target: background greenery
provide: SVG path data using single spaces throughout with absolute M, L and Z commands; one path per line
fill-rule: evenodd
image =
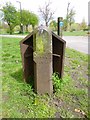
M 4 14 L 4 18 L 1 20 L 0 21 L 0 27 L 2 32 L 0 32 L 1 35 L 3 31 L 3 28 L 6 35 L 6 33 L 10 34 L 19 33 L 17 34 L 23 33 L 21 34 L 31 32 L 31 30 L 32 30 L 39 25 L 39 16 L 32 12 L 28 10 L 23 9 L 17 10 L 13 4 L 9 2 L 6 2 L 3 6 L 2 4 L 2 9 L 0 11 L 0 15 L 2 16 L 1 12 L 2 10 Z M 87 35 L 85 34 L 78 34 L 82 32 L 80 31 L 85 31 L 89 34 L 90 32 L 88 31 L 89 29 L 87 24 L 84 18 L 83 18 L 81 23 L 76 23 L 74 19 L 76 12 L 73 6 L 71 9 L 71 3 L 68 3 L 67 6 L 66 10 L 66 14 L 65 18 L 62 19 L 63 23 L 63 28 L 62 26 L 63 31 L 71 32 L 70 34 L 64 34 L 67 35 L 73 35 L 75 31 L 79 33 L 74 35 Z M 42 17 L 42 20 L 46 23 L 44 24 L 53 30 L 53 31 L 57 31 L 57 20 L 54 20 L 54 12 L 50 7 L 51 3 L 49 0 L 48 3 L 43 6 L 40 7 L 39 10 L 41 16 L 40 21 Z M 21 5 L 21 2 L 18 3 Z M 83 32 L 81 33 L 86 33 L 84 32 Z M 65 33 L 67 32 L 63 32 Z

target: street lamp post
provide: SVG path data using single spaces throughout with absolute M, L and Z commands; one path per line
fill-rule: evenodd
M 20 33 L 23 33 L 23 28 L 22 19 L 22 15 L 21 2 L 19 1 L 15 1 L 18 2 L 20 5 Z

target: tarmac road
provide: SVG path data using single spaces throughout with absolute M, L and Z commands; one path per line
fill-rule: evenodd
M 90 49 L 88 48 L 90 45 L 90 37 L 86 36 L 63 36 L 65 37 L 61 37 L 66 41 L 66 47 L 68 47 L 76 50 L 86 54 L 90 54 Z M 23 38 L 26 36 L 22 35 L 24 36 L 16 35 L 0 35 L 2 37 L 12 37 Z
M 90 54 L 90 51 L 88 47 L 90 46 L 90 37 L 86 36 L 64 36 L 63 38 L 66 42 L 66 46 L 68 47 L 76 50 L 86 54 Z

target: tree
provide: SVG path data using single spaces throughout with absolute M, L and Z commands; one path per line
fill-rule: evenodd
M 74 22 L 74 18 L 75 12 L 73 8 L 71 8 L 71 9 L 68 16 L 69 18 L 69 22 L 70 28 L 71 26 Z
M 51 2 L 49 0 L 49 2 L 44 4 L 44 7 L 40 7 L 39 10 L 40 13 L 42 17 L 45 22 L 45 25 L 48 26 L 48 25 L 51 19 L 52 20 L 53 19 L 54 11 L 53 12 L 50 8 Z
M 81 23 L 80 26 L 81 30 L 85 30 L 87 27 L 87 25 L 84 18 L 83 18 Z
M 34 30 L 35 25 L 37 25 L 39 21 L 37 15 L 33 13 L 28 11 L 29 10 L 22 10 L 22 23 L 25 27 L 26 25 L 26 32 L 28 32 L 28 25 L 30 25 L 31 24 Z M 18 12 L 18 21 L 19 19 L 18 24 L 20 24 L 20 12 Z
M 26 26 L 26 30 L 28 33 L 28 26 L 30 23 L 30 16 L 31 18 L 30 13 L 28 10 L 22 10 L 22 25 L 25 25 Z M 18 12 L 19 20 L 18 18 L 19 21 L 19 25 L 21 23 L 20 14 L 20 12 Z
M 67 19 L 65 19 L 63 21 L 64 25 L 63 28 L 65 32 L 67 29 Z
M 67 13 L 65 23 L 65 29 L 66 31 L 68 27 L 69 17 L 69 9 L 70 3 L 68 1 L 67 9 Z
M 71 26 L 71 31 L 80 31 L 80 24 L 78 23 L 73 23 Z
M 30 15 L 30 23 L 32 26 L 34 30 L 35 25 L 38 25 L 39 20 L 37 15 L 31 12 Z
M 65 30 L 69 29 L 68 28 L 68 26 L 69 24 L 71 28 L 72 23 L 74 23 L 74 17 L 76 13 L 75 12 L 74 8 L 71 8 L 70 10 L 70 3 L 68 3 L 67 8 L 67 12 L 65 22 Z
M 9 2 L 7 2 L 5 6 L 4 5 L 2 10 L 4 13 L 4 21 L 6 21 L 9 27 L 9 33 L 12 34 L 14 28 L 17 24 L 17 12 L 14 6 Z
M 52 30 L 56 30 L 57 28 L 57 22 L 54 20 L 53 19 L 50 23 L 50 27 Z

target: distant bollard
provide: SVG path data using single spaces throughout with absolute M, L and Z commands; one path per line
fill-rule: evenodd
M 30 77 L 33 77 L 34 79 L 34 88 L 37 93 L 42 94 L 46 93 L 51 94 L 53 93 L 52 75 L 54 72 L 58 72 L 61 79 L 63 75 L 64 59 L 64 57 L 66 42 L 58 36 L 52 32 L 46 27 L 45 26 L 41 26 L 37 28 L 32 32 L 32 33 L 23 39 L 20 43 L 22 59 L 23 66 L 24 80 L 28 83 L 30 83 Z

